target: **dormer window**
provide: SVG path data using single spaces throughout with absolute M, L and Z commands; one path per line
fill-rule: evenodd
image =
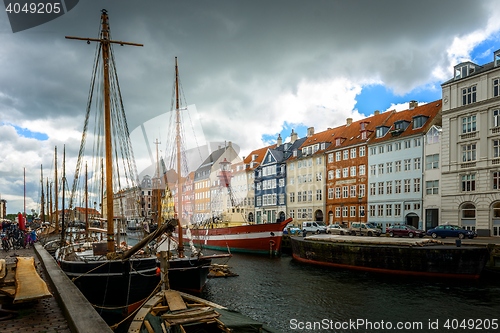
M 500 50 L 498 50 L 494 52 L 494 67 L 499 67 L 500 65 Z
M 409 123 L 408 121 L 404 120 L 399 120 L 401 121 L 396 121 L 394 124 L 395 130 L 399 131 L 403 131 L 408 127 Z
M 361 134 L 361 136 L 362 140 L 366 140 L 367 136 L 367 131 L 363 131 Z
M 342 139 L 338 138 L 335 140 L 336 146 L 340 146 L 341 144 L 341 140 Z
M 377 126 L 376 129 L 376 138 L 380 138 L 384 136 L 386 136 L 385 135 L 389 129 L 387 126 Z
M 474 73 L 479 66 L 471 62 L 466 62 L 455 66 L 455 80 L 459 79 L 464 78 Z
M 426 122 L 429 117 L 421 115 L 416 115 L 418 116 L 413 117 L 413 129 L 417 129 L 422 127 Z

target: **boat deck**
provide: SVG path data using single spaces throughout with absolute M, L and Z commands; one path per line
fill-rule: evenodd
M 382 245 L 409 246 L 413 246 L 444 245 L 443 241 L 427 238 L 406 238 L 378 237 L 339 235 L 320 234 L 305 237 L 304 239 L 307 240 L 321 241 L 337 243 L 352 243 L 358 245 L 364 244 L 369 245 Z

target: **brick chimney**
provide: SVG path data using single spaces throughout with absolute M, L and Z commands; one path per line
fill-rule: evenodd
M 314 135 L 314 127 L 309 127 L 307 130 L 307 137 L 309 137 L 313 135 Z
M 291 141 L 289 141 L 293 144 L 298 138 L 297 133 L 293 131 L 295 130 L 293 129 L 292 128 L 291 137 Z
M 280 147 L 282 144 L 282 139 L 280 134 L 278 134 L 277 143 L 277 147 Z

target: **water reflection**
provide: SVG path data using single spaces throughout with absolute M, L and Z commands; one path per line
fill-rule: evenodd
M 448 319 L 490 318 L 499 318 L 500 308 L 500 282 L 493 280 L 467 281 L 441 281 L 381 275 L 342 270 L 328 269 L 296 263 L 290 256 L 274 259 L 239 254 L 235 254 L 228 263 L 239 277 L 212 279 L 208 282 L 206 290 L 202 296 L 210 300 L 241 312 L 284 332 L 310 332 L 322 330 L 292 329 L 289 320 L 294 319 L 301 322 L 312 322 L 326 319 L 334 321 L 345 321 L 361 319 L 380 322 L 421 322 L 423 326 L 418 332 L 436 332 L 436 329 L 428 329 L 429 321 L 439 320 L 440 326 Z M 375 329 L 336 329 L 339 332 L 375 332 Z M 437 331 L 445 330 L 442 326 Z

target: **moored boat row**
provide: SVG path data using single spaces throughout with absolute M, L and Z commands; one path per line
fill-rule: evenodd
M 483 246 L 462 246 L 446 245 L 439 241 L 430 239 L 387 238 L 383 237 L 379 238 L 332 235 L 316 235 L 305 237 L 291 237 L 291 242 L 293 257 L 297 261 L 305 263 L 332 267 L 366 271 L 390 274 L 445 278 L 475 279 L 479 278 L 489 257 L 489 250 Z

